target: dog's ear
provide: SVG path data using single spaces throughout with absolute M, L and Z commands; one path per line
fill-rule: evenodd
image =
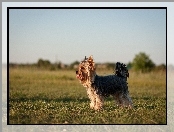
M 91 63 L 95 62 L 93 60 L 93 56 L 91 55 L 88 59 L 89 64 L 90 63 Z
M 92 55 L 88 57 L 90 58 L 88 59 L 92 59 L 93 61 L 93 56 Z
M 93 58 L 92 54 L 88 59 L 88 64 L 89 62 L 90 69 L 95 70 L 95 63 L 93 59 Z

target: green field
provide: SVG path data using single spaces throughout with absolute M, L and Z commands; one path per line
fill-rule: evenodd
M 130 78 L 128 79 L 129 91 L 134 105 L 134 109 L 120 108 L 116 106 L 114 100 L 110 97 L 106 99 L 104 105 L 104 109 L 100 111 L 94 111 L 89 108 L 89 100 L 87 96 L 85 88 L 78 81 L 75 76 L 75 71 L 71 70 L 45 71 L 44 70 L 19 68 L 10 68 L 9 71 L 9 123 L 12 124 L 166 124 L 166 72 L 154 72 L 143 74 L 138 74 L 130 71 Z M 106 75 L 111 73 L 114 71 L 96 71 L 100 75 Z

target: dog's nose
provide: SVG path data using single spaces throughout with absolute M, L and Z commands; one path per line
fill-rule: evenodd
M 78 74 L 78 71 L 76 71 L 76 74 Z

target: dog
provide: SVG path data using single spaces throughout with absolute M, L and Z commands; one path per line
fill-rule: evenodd
M 104 102 L 104 98 L 105 98 L 111 95 L 114 98 L 117 105 L 123 107 L 127 107 L 132 108 L 133 106 L 132 100 L 131 99 L 129 95 L 127 79 L 129 76 L 129 74 L 126 65 L 122 63 L 118 62 L 116 64 L 115 71 L 113 75 L 103 76 L 99 76 L 96 74 L 96 70 L 95 63 L 93 57 L 94 56 L 91 56 L 88 58 L 87 59 L 85 55 L 85 59 L 82 61 L 80 63 L 76 72 L 76 77 L 85 88 L 86 88 L 87 94 L 90 100 L 90 108 L 95 110 L 99 110 L 103 108 Z

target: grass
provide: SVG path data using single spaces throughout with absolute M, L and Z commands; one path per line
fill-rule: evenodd
M 130 78 L 128 79 L 129 91 L 133 101 L 134 105 L 134 109 L 120 108 L 115 105 L 114 100 L 110 97 L 106 99 L 104 109 L 97 112 L 89 108 L 89 100 L 86 94 L 86 90 L 78 81 L 75 77 L 75 71 L 71 70 L 49 71 L 30 69 L 21 68 L 21 69 L 10 68 L 9 83 L 9 123 L 12 124 L 166 124 L 166 76 L 165 72 L 160 72 L 141 74 L 130 72 Z M 100 75 L 104 75 L 112 73 L 112 71 L 96 71 Z

